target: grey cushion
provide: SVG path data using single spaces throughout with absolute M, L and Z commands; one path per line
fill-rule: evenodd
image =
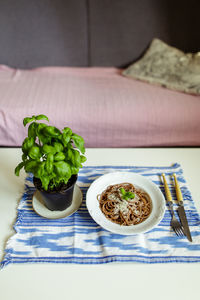
M 158 39 L 154 39 L 151 44 L 149 48 L 142 59 L 128 67 L 123 73 L 126 76 L 156 84 L 175 90 L 200 95 L 200 52 L 194 54 L 190 53 L 186 54 L 183 52 L 173 47 L 171 47 Z

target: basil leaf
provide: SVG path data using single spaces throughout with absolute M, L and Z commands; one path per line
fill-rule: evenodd
M 78 174 L 79 170 L 79 167 L 75 167 L 72 163 L 73 162 L 67 161 L 68 165 L 69 164 L 71 171 L 71 175 L 75 174 L 73 175 Z
M 65 134 L 71 136 L 72 134 L 72 130 L 68 127 L 64 127 L 63 132 Z
M 35 169 L 38 165 L 38 162 L 36 161 L 31 160 L 27 160 L 25 163 L 24 168 L 26 172 L 30 172 L 34 174 Z
M 40 159 L 41 155 L 40 147 L 36 146 L 32 146 L 28 153 L 29 157 L 33 159 Z
M 22 155 L 22 159 L 24 163 L 28 158 L 27 159 L 27 154 L 23 153 Z
M 58 142 L 54 142 L 53 145 L 54 149 L 55 147 L 56 152 L 62 152 L 64 148 L 62 144 Z
M 35 117 L 36 120 L 45 120 L 49 122 L 49 121 L 48 117 L 42 114 Z
M 49 153 L 47 156 L 47 158 L 46 162 L 45 167 L 48 173 L 51 174 L 53 171 L 53 164 L 54 158 L 53 154 Z
M 48 189 L 48 187 L 50 180 L 48 176 L 42 176 L 40 179 L 42 183 L 42 187 L 45 188 L 43 189 L 47 191 Z
M 74 156 L 73 157 L 73 152 L 71 148 L 68 148 L 67 151 L 67 159 L 71 161 L 72 160 Z
M 55 154 L 54 159 L 56 161 L 61 161 L 65 159 L 65 156 L 63 152 L 59 152 Z
M 35 122 L 34 122 L 30 124 L 28 128 L 28 137 L 33 137 L 35 141 L 36 136 L 36 133 L 38 124 Z
M 43 134 L 46 136 L 54 137 L 58 137 L 60 134 L 61 136 L 61 134 L 60 130 L 53 126 L 46 126 L 43 130 Z
M 133 199 L 135 196 L 135 194 L 131 192 L 127 192 L 126 195 L 128 198 Z
M 120 191 L 123 196 L 124 194 L 125 196 L 126 192 L 124 188 L 120 188 Z
M 81 160 L 81 163 L 83 163 L 88 159 L 84 156 L 82 155 L 80 156 Z
M 79 170 L 79 168 L 73 167 L 71 169 L 72 174 L 74 175 L 78 174 Z
M 129 191 L 126 192 L 124 188 L 120 188 L 120 191 L 122 195 L 122 198 L 126 200 L 131 199 L 133 199 L 135 196 L 135 194 Z
M 81 152 L 82 153 L 84 154 L 85 153 L 84 140 L 82 137 L 74 133 L 73 134 L 71 137 L 73 140 L 75 145 Z
M 47 156 L 47 159 L 51 162 L 55 161 L 54 160 L 54 155 L 51 153 L 50 152 Z
M 67 147 L 69 142 L 70 142 L 71 138 L 71 136 L 65 133 L 63 133 L 61 137 L 61 139 L 65 147 Z
M 55 171 L 55 173 L 59 176 L 64 178 L 65 177 L 70 178 L 71 176 L 71 171 L 70 166 L 67 162 L 63 161 L 59 161 L 59 162 L 54 163 Z
M 15 169 L 15 175 L 18 176 L 19 176 L 20 171 L 24 166 L 24 162 L 20 162 L 22 163 L 19 163 Z
M 34 175 L 39 178 L 41 179 L 42 175 L 43 176 L 45 172 L 45 166 L 46 162 L 38 162 L 37 167 L 34 171 Z
M 81 163 L 81 159 L 79 151 L 75 150 L 73 150 L 74 156 L 74 160 L 73 165 L 74 163 L 75 167 L 82 167 Z
M 71 168 L 71 174 L 74 175 L 78 174 L 79 170 L 80 169 L 72 165 L 70 166 Z
M 24 153 L 28 153 L 29 149 L 34 145 L 35 141 L 33 137 L 28 138 L 30 137 L 26 138 L 25 139 L 23 142 L 22 146 L 22 150 Z
M 74 166 L 75 164 L 75 150 L 73 148 L 69 148 L 67 152 L 68 156 L 67 154 L 67 160 L 69 160 Z
M 42 146 L 42 152 L 45 154 L 50 154 L 48 153 L 55 154 L 56 152 L 56 151 L 54 147 L 50 145 L 45 144 L 45 145 Z
M 39 139 L 43 144 L 50 143 L 51 141 L 51 137 L 49 137 L 45 136 L 43 132 L 44 128 L 48 127 L 47 126 L 47 125 L 43 123 L 39 123 L 41 124 L 38 124 L 36 131 L 36 133 Z
M 27 117 L 23 119 L 23 122 L 24 128 L 28 122 L 29 123 L 33 121 L 35 121 L 35 116 L 31 116 L 33 117 Z

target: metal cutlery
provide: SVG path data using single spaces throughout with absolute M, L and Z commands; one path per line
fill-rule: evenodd
M 175 216 L 173 208 L 173 205 L 171 193 L 168 186 L 166 179 L 164 174 L 162 174 L 164 184 L 166 199 L 169 206 L 170 211 L 172 216 L 171 222 L 170 224 L 172 228 L 178 237 L 179 236 L 183 236 L 184 234 L 182 226 Z
M 179 185 L 178 182 L 177 178 L 175 174 L 173 174 L 175 186 L 176 193 L 176 197 L 178 202 L 178 213 L 184 232 L 184 233 L 189 241 L 192 242 L 192 239 L 186 216 L 183 202 L 183 198 L 181 190 Z

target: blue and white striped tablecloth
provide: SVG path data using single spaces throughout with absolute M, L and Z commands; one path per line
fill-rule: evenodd
M 200 218 L 196 209 L 179 163 L 169 167 L 104 166 L 87 166 L 80 170 L 77 184 L 81 187 L 84 197 L 83 202 L 79 210 L 72 215 L 66 218 L 54 220 L 45 219 L 36 214 L 32 208 L 32 196 L 35 190 L 33 185 L 31 176 L 26 178 L 24 193 L 19 204 L 17 220 L 14 226 L 16 233 L 8 241 L 6 246 L 4 258 L 2 262 L 2 266 L 12 263 L 66 263 L 89 264 L 98 264 L 112 262 L 129 262 L 152 263 L 187 262 L 200 262 Z M 170 227 L 171 214 L 167 208 L 163 219 L 157 227 L 147 233 L 130 236 L 125 236 L 117 234 L 113 234 L 102 228 L 91 218 L 86 208 L 85 197 L 87 189 L 94 180 L 103 174 L 115 171 L 122 171 L 135 172 L 145 176 L 154 182 L 164 193 L 164 188 L 160 178 L 161 173 L 165 173 L 169 183 L 173 198 L 175 199 L 175 191 L 169 180 L 169 176 L 176 172 L 184 198 L 184 204 L 193 240 L 192 244 L 184 237 L 179 237 L 174 234 Z

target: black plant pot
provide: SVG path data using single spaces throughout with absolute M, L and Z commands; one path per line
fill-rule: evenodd
M 33 177 L 33 182 L 36 188 L 39 190 L 42 195 L 45 205 L 49 210 L 53 211 L 57 210 L 58 211 L 62 211 L 64 210 L 71 205 L 73 197 L 74 187 L 77 180 L 77 175 L 72 175 L 67 184 L 62 186 L 60 190 L 52 191 L 45 191 L 42 187 L 40 179 Z

